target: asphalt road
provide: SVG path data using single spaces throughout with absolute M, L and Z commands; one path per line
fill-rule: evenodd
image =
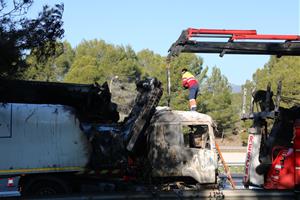
M 119 193 L 96 194 L 84 195 L 80 195 L 58 196 L 54 197 L 32 198 L 25 198 L 23 199 L 40 200 L 50 199 L 53 200 L 99 200 L 132 199 L 167 199 L 200 199 L 219 200 L 223 199 L 238 200 L 262 200 L 266 199 L 271 200 L 275 200 L 298 199 L 300 195 L 292 191 L 284 191 L 276 190 L 278 191 L 264 190 L 247 190 L 211 190 L 189 191 L 181 191 L 159 192 L 155 191 L 149 192 L 145 192 L 125 193 L 127 192 Z

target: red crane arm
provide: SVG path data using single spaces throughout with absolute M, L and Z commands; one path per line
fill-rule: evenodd
M 200 29 L 188 28 L 187 31 L 187 38 L 189 39 L 193 37 L 209 37 L 209 35 L 211 35 L 216 37 L 229 36 L 231 41 L 242 39 L 243 40 L 247 39 L 252 40 L 250 39 L 259 40 L 300 40 L 300 36 L 298 35 L 281 35 L 261 34 L 257 34 L 257 30 L 237 30 L 217 29 Z
M 173 43 L 169 50 L 168 60 L 174 56 L 178 56 L 181 52 L 196 53 L 219 53 L 221 57 L 225 54 L 250 54 L 271 55 L 284 56 L 282 55 L 296 56 L 300 56 L 300 35 L 284 35 L 262 34 L 257 34 L 257 30 L 245 30 L 209 29 L 201 29 L 189 28 L 182 31 L 182 33 L 175 43 Z M 211 38 L 228 38 L 228 41 L 223 42 L 215 41 L 201 41 L 194 39 L 198 37 Z M 266 40 L 264 41 L 256 41 L 258 40 Z

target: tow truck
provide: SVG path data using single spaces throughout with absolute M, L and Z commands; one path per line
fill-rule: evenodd
M 256 91 L 253 96 L 249 113 L 243 113 L 241 120 L 252 120 L 253 123 L 249 130 L 247 150 L 245 161 L 245 170 L 243 182 L 246 189 L 251 186 L 268 189 L 299 189 L 300 179 L 300 150 L 299 146 L 300 140 L 299 129 L 300 107 L 294 107 L 286 109 L 279 107 L 281 90 L 281 83 L 279 83 L 277 88 L 276 99 L 272 99 L 272 94 L 269 84 L 266 90 L 260 91 Z M 280 35 L 258 34 L 256 30 L 237 30 L 215 29 L 201 29 L 189 28 L 183 31 L 175 43 L 170 47 L 167 59 L 168 91 L 170 96 L 170 63 L 173 57 L 177 56 L 181 53 L 218 53 L 221 57 L 226 54 L 275 55 L 279 57 L 284 56 L 300 56 L 300 35 Z M 201 41 L 202 38 L 226 38 L 224 42 Z M 274 119 L 272 130 L 268 134 L 267 127 L 267 119 Z M 254 112 L 253 107 L 254 103 L 260 103 L 260 111 Z M 284 146 L 277 147 L 276 138 L 281 138 L 284 142 L 280 143 Z

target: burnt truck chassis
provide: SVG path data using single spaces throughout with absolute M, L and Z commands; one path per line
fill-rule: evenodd
M 47 166 L 44 172 L 31 170 L 27 173 L 18 174 L 18 166 L 11 165 L 12 172 L 8 174 L 1 173 L 1 177 L 11 177 L 16 176 L 11 180 L 20 180 L 19 184 L 22 189 L 22 194 L 26 195 L 34 193 L 38 190 L 39 185 L 48 184 L 52 182 L 61 183 L 61 179 L 67 181 L 61 187 L 60 191 L 68 192 L 66 183 L 70 184 L 75 191 L 79 190 L 78 188 L 82 183 L 90 183 L 101 180 L 110 182 L 119 181 L 127 178 L 132 179 L 136 179 L 141 161 L 137 159 L 145 155 L 145 137 L 144 133 L 154 113 L 162 94 L 161 82 L 154 78 L 150 78 L 137 82 L 137 86 L 138 94 L 131 112 L 127 118 L 121 123 L 118 122 L 119 118 L 119 114 L 117 110 L 117 105 L 111 102 L 111 95 L 107 83 L 104 83 L 101 87 L 98 83 L 92 84 L 77 84 L 14 80 L 0 80 L 0 88 L 1 94 L 0 101 L 4 107 L 8 107 L 12 104 L 16 104 L 20 107 L 28 105 L 51 105 L 54 109 L 53 113 L 65 112 L 76 123 L 78 118 L 80 128 L 84 137 L 79 140 L 80 148 L 84 147 L 83 151 L 77 156 L 83 156 L 82 160 L 88 160 L 87 164 L 82 169 L 65 171 L 59 171 L 59 167 L 53 171 L 47 169 L 51 166 Z M 24 124 L 34 113 L 33 111 L 25 120 Z M 57 135 L 53 134 L 54 139 L 59 139 Z M 70 140 L 75 139 L 69 134 L 63 134 L 71 136 Z M 56 163 L 52 163 L 55 169 Z M 23 166 L 27 168 L 31 166 Z
M 138 94 L 133 108 L 128 117 L 120 124 L 103 124 L 85 125 L 85 132 L 89 134 L 89 139 L 93 146 L 93 150 L 87 173 L 93 172 L 92 176 L 99 178 L 99 174 L 103 178 L 110 181 L 114 178 L 118 178 L 122 177 L 138 184 L 135 186 L 147 185 L 151 187 L 160 187 L 164 189 L 172 187 L 176 188 L 193 189 L 199 189 L 201 182 L 211 187 L 217 187 L 217 156 L 215 152 L 213 131 L 216 130 L 216 125 L 212 119 L 207 115 L 195 112 L 173 111 L 167 108 L 160 110 L 156 109 L 162 93 L 161 83 L 155 79 L 150 79 L 137 83 Z M 178 129 L 181 123 L 192 126 L 198 123 L 204 123 L 210 129 L 207 138 L 208 147 L 201 149 L 190 146 L 190 147 L 184 145 L 183 136 Z M 165 131 L 157 131 L 158 127 L 162 128 Z M 118 185 L 124 185 L 119 182 Z
M 54 83 L 13 80 L 0 80 L 0 90 L 2 94 L 0 100 L 3 105 L 11 103 L 22 105 L 34 105 L 38 104 L 61 105 L 65 110 L 79 119 L 81 129 L 90 145 L 90 150 L 88 162 L 82 171 L 70 171 L 34 172 L 26 173 L 20 177 L 20 186 L 23 195 L 41 194 L 46 191 L 39 191 L 39 186 L 51 182 L 61 183 L 61 178 L 67 182 L 62 187 L 61 192 L 69 192 L 67 185 L 71 185 L 72 191 L 77 192 L 82 191 L 81 186 L 85 184 L 89 185 L 93 184 L 98 185 L 102 182 L 105 187 L 112 187 L 119 190 L 130 190 L 130 187 L 141 187 L 146 184 L 150 188 L 158 185 L 173 184 L 172 188 L 177 186 L 176 181 L 186 182 L 196 187 L 197 182 L 191 177 L 196 177 L 200 182 L 216 183 L 215 168 L 217 162 L 210 163 L 209 173 L 196 169 L 202 155 L 210 162 L 211 156 L 216 157 L 213 150 L 193 150 L 188 147 L 173 146 L 160 146 L 155 144 L 163 141 L 168 142 L 161 133 L 160 139 L 151 139 L 156 118 L 167 124 L 172 123 L 164 120 L 171 118 L 177 119 L 177 123 L 181 122 L 175 117 L 185 113 L 177 114 L 169 110 L 159 112 L 159 116 L 154 117 L 158 103 L 162 95 L 162 85 L 156 78 L 137 82 L 138 94 L 131 112 L 123 122 L 118 123 L 117 107 L 111 100 L 109 89 L 105 83 L 101 86 L 97 84 L 84 85 L 86 84 Z M 152 178 L 153 170 L 149 161 L 149 153 L 151 149 L 161 154 L 166 153 L 165 157 L 152 157 L 155 161 L 155 169 L 158 173 L 157 178 Z M 214 123 L 210 117 L 199 113 L 192 113 L 191 119 L 200 116 L 209 125 Z M 172 162 L 168 166 L 172 173 L 162 167 L 168 161 Z M 210 136 L 210 149 L 213 149 L 213 135 Z M 170 130 L 175 137 L 179 137 L 180 133 Z M 174 149 L 177 149 L 179 157 L 174 157 Z M 19 177 L 17 173 L 10 173 L 7 177 L 15 176 Z M 201 172 L 194 176 L 193 171 Z M 181 170 L 185 169 L 184 175 Z M 191 185 L 186 188 L 191 189 Z M 6 176 L 2 173 L 1 177 Z
M 73 119 L 78 118 L 83 138 L 82 144 L 87 147 L 81 154 L 87 161 L 81 170 L 61 171 L 57 170 L 44 172 L 31 170 L 33 172 L 18 174 L 19 173 L 1 174 L 1 177 L 11 177 L 18 181 L 23 195 L 38 195 L 53 194 L 53 186 L 56 193 L 83 192 L 92 192 L 105 190 L 112 191 L 124 191 L 158 189 L 165 190 L 176 189 L 193 190 L 205 187 L 204 185 L 211 187 L 217 187 L 217 172 L 218 160 L 214 145 L 214 132 L 217 124 L 207 115 L 195 112 L 175 111 L 168 109 L 157 110 L 156 108 L 163 92 L 161 82 L 154 78 L 137 82 L 138 94 L 131 112 L 125 120 L 120 123 L 116 122 L 118 118 L 116 107 L 110 100 L 110 94 L 106 84 L 99 86 L 98 84 L 88 85 L 23 81 L 3 80 L 0 88 L 4 95 L 0 99 L 4 103 L 22 103 L 18 106 L 26 105 L 47 104 L 52 105 L 55 110 L 55 103 L 61 108 L 60 113 L 66 111 Z M 207 127 L 206 135 L 207 147 L 197 148 L 185 144 L 181 125 L 188 127 L 199 125 L 199 123 Z M 72 138 L 72 133 L 67 135 Z M 14 165 L 13 169 L 19 170 Z M 166 131 L 158 131 L 162 129 Z

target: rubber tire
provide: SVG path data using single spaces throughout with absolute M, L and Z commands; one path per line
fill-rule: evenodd
M 68 183 L 64 180 L 55 176 L 37 176 L 30 179 L 26 179 L 30 181 L 25 181 L 23 190 L 22 191 L 22 196 L 45 196 L 52 195 L 65 194 L 69 194 L 71 193 L 71 189 L 68 185 Z

